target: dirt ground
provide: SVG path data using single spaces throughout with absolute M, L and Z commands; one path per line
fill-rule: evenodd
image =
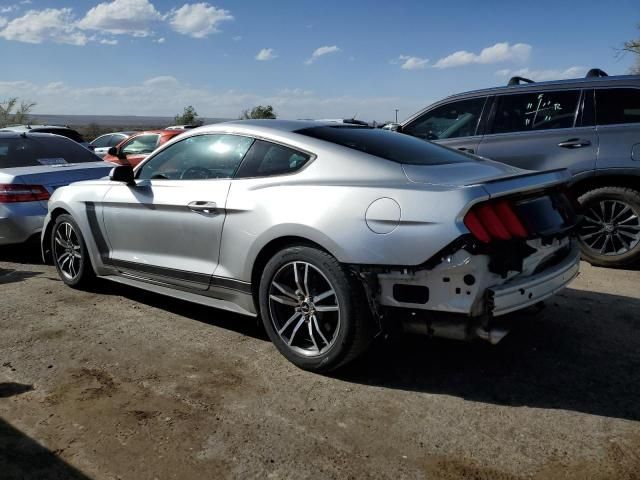
M 521 314 L 514 319 L 519 325 L 497 346 L 433 340 L 422 337 L 400 337 L 377 343 L 364 358 L 337 374 L 326 377 L 300 371 L 285 361 L 250 319 L 108 283 L 100 283 L 93 292 L 74 291 L 58 281 L 54 268 L 40 264 L 36 255 L 0 249 L 0 478 L 85 479 L 304 478 L 584 479 L 640 478 L 640 271 L 614 271 L 584 266 L 580 278 L 549 302 L 540 315 Z

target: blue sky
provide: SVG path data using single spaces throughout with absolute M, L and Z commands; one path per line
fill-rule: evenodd
M 596 1 L 479 2 L 377 1 L 226 1 L 104 0 L 0 0 L 0 49 L 3 66 L 0 78 L 0 99 L 15 96 L 37 102 L 36 112 L 65 114 L 173 115 L 191 103 L 203 117 L 237 117 L 242 109 L 269 102 L 283 118 L 319 118 L 352 116 L 381 121 L 393 119 L 395 107 L 402 119 L 427 104 L 452 93 L 504 83 L 515 72 L 538 79 L 582 76 L 587 69 L 596 65 L 612 74 L 624 74 L 633 62 L 631 55 L 616 59 L 615 50 L 626 40 L 640 36 L 640 4 L 638 0 Z

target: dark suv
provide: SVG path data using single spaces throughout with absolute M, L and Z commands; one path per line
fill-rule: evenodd
M 513 77 L 507 86 L 476 91 L 451 96 L 424 109 L 401 124 L 390 129 L 525 169 L 540 170 L 567 168 L 573 175 L 572 189 L 583 207 L 584 220 L 580 232 L 583 257 L 594 265 L 613 267 L 628 266 L 640 260 L 640 76 L 610 76 L 598 69 L 593 69 L 582 79 L 536 83 L 520 77 Z

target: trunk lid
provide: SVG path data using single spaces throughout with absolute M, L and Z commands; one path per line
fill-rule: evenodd
M 457 187 L 464 187 L 474 185 L 480 185 L 487 193 L 491 197 L 513 194 L 546 188 L 566 182 L 570 179 L 569 173 L 563 169 L 540 172 L 532 172 L 489 160 L 476 161 L 436 165 L 419 165 L 403 164 L 402 167 L 407 178 L 410 182 Z
M 27 185 L 43 185 L 51 195 L 58 188 L 78 181 L 98 179 L 107 176 L 114 165 L 107 162 L 89 162 L 85 163 L 52 165 L 46 166 L 33 166 L 8 168 L 0 169 L 3 179 L 1 183 L 19 183 Z M 40 201 L 46 207 L 47 201 Z

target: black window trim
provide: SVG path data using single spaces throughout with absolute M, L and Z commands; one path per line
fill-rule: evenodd
M 578 116 L 577 114 L 580 109 L 583 89 L 581 87 L 573 86 L 574 87 L 560 88 L 548 88 L 536 90 L 535 89 L 524 91 L 513 91 L 502 93 L 496 93 L 492 102 L 491 111 L 487 120 L 486 130 L 483 136 L 487 136 L 493 138 L 499 136 L 514 135 L 537 134 L 541 134 L 542 132 L 559 131 L 571 130 L 580 127 L 577 123 Z M 532 94 L 548 92 L 567 92 L 570 91 L 578 91 L 578 101 L 574 117 L 573 125 L 570 127 L 557 128 L 553 129 L 533 130 L 526 130 L 511 132 L 490 133 L 495 119 L 497 106 L 499 102 L 500 97 L 515 95 Z
M 231 180 L 244 180 L 264 178 L 270 178 L 284 176 L 294 175 L 302 171 L 317 158 L 317 155 L 309 151 L 290 144 L 259 135 L 255 135 L 243 133 L 222 131 L 214 131 L 210 132 L 203 132 L 185 137 L 176 142 L 167 143 L 146 158 L 135 167 L 134 172 L 134 178 L 137 180 L 143 165 L 170 146 L 191 138 L 202 136 L 221 135 L 230 135 L 249 138 L 253 140 L 246 152 L 233 173 L 231 177 L 225 178 L 219 178 L 205 179 L 202 181 Z M 255 140 L 259 140 L 292 149 L 309 156 L 309 160 L 300 168 L 292 172 L 270 175 L 263 175 L 251 177 L 243 177 L 237 178 L 236 174 L 244 162 L 247 154 L 253 145 Z
M 597 91 L 600 90 L 604 90 L 627 89 L 636 90 L 640 91 L 640 87 L 631 85 L 616 85 L 614 86 L 597 86 L 593 88 L 593 92 L 594 96 L 593 100 L 594 104 L 594 123 L 597 128 L 606 128 L 624 126 L 628 126 L 633 125 L 637 126 L 640 124 L 636 122 L 619 123 L 600 125 L 598 122 Z

